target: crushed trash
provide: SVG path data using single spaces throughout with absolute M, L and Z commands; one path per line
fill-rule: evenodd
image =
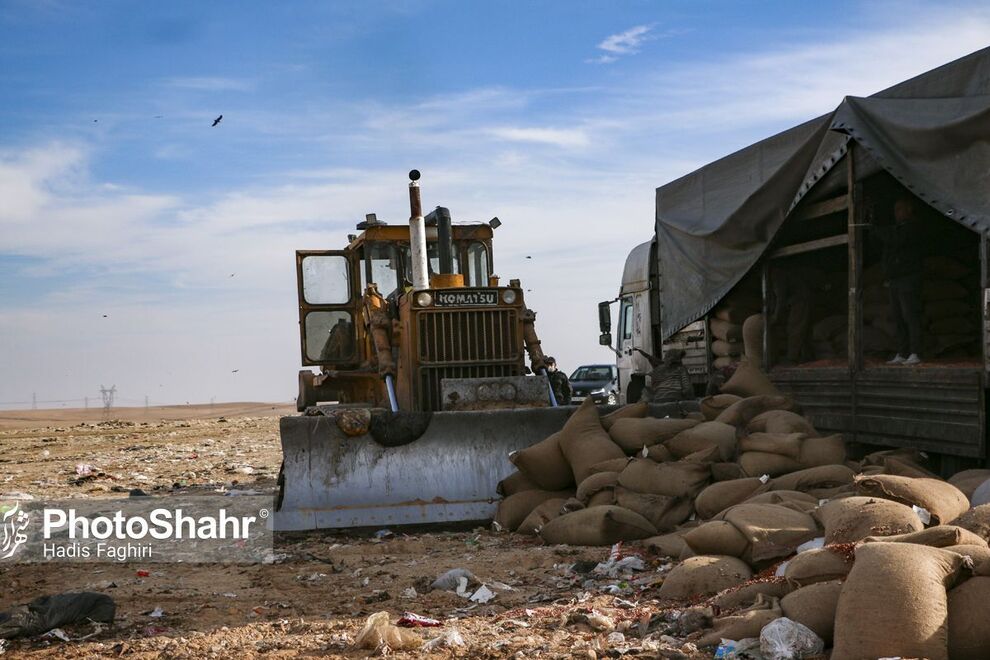
M 147 616 L 154 618 L 161 618 L 165 616 L 164 610 L 160 607 L 156 607 L 151 611 L 147 613 Z
M 481 583 L 472 573 L 466 569 L 459 568 L 452 569 L 441 575 L 430 585 L 431 590 L 457 591 L 463 579 L 464 581 L 464 586 Z
M 9 639 L 36 636 L 64 626 L 90 621 L 97 623 L 112 623 L 116 613 L 116 605 L 113 599 L 107 595 L 95 592 L 71 592 L 62 594 L 41 596 L 24 605 L 19 605 L 6 612 L 0 613 L 0 639 Z
M 400 628 L 390 623 L 390 617 L 388 612 L 382 611 L 369 616 L 354 642 L 354 646 L 361 649 L 398 651 L 418 648 L 423 645 L 423 640 L 411 630 Z
M 470 596 L 470 601 L 485 604 L 492 600 L 496 597 L 496 593 L 491 590 L 485 585 L 483 584 L 475 593 Z
M 760 649 L 766 660 L 796 660 L 823 653 L 825 646 L 824 641 L 814 632 L 804 625 L 785 617 L 781 617 L 764 626 L 760 635 Z
M 423 650 L 428 651 L 432 651 L 441 648 L 453 648 L 466 646 L 466 642 L 461 634 L 457 629 L 452 628 L 445 631 L 439 636 L 426 642 L 423 646 Z
M 402 617 L 398 620 L 397 625 L 403 627 L 438 627 L 443 624 L 439 620 L 426 617 L 410 612 L 405 612 Z

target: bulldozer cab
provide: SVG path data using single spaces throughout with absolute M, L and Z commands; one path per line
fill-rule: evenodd
M 370 359 L 360 321 L 364 292 L 372 283 L 397 313 L 399 298 L 410 289 L 411 269 L 409 226 L 372 226 L 353 238 L 345 249 L 329 251 L 300 250 L 296 252 L 296 262 L 300 319 L 301 360 L 303 365 L 336 368 L 357 367 Z M 492 230 L 489 225 L 479 223 L 453 227 L 453 273 L 462 275 L 466 287 L 488 287 L 492 270 Z M 428 259 L 431 276 L 439 273 L 439 251 L 436 227 L 427 227 Z

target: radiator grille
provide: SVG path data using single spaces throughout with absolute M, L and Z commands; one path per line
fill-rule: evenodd
M 447 365 L 499 361 L 517 361 L 522 359 L 516 309 L 492 309 L 486 310 L 420 312 L 418 320 L 419 348 L 419 361 L 421 365 L 436 364 Z

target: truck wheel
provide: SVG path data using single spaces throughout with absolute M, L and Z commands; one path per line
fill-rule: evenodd
M 610 392 L 606 400 L 606 405 L 617 405 L 618 401 L 618 398 L 615 392 Z
M 316 376 L 313 372 L 306 370 L 302 370 L 299 373 L 298 383 L 297 408 L 297 412 L 304 412 L 307 407 L 317 404 L 317 396 L 314 381 Z

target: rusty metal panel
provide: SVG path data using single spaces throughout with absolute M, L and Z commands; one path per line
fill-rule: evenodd
M 499 308 L 487 310 L 449 310 L 423 311 L 418 313 L 419 359 L 420 364 L 465 364 L 494 361 L 521 361 L 523 357 L 517 310 L 513 308 Z
M 843 433 L 847 440 L 851 442 L 855 430 L 853 385 L 848 369 L 789 369 L 777 368 L 771 374 L 771 380 L 782 391 L 791 396 L 801 405 L 803 412 L 820 433 Z
M 936 453 L 981 458 L 986 454 L 984 426 L 984 393 L 980 369 L 911 369 L 899 367 L 895 369 L 870 370 L 859 373 L 856 382 L 856 440 L 862 443 L 901 447 L 911 447 Z

